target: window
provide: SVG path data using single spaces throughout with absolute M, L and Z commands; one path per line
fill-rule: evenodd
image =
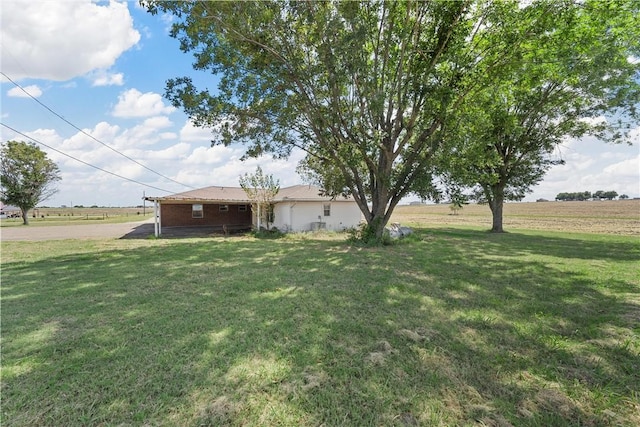
M 192 218 L 203 218 L 203 205 L 201 204 L 193 204 L 192 207 Z
M 238 211 L 241 212 L 246 212 L 247 210 L 247 205 L 238 205 Z
M 227 205 L 219 205 L 219 211 L 222 212 L 228 212 L 229 210 L 229 206 Z
M 269 205 L 267 209 L 266 218 L 267 222 L 269 223 L 273 223 L 275 220 L 274 205 Z
M 323 207 L 324 216 L 326 217 L 330 216 L 331 206 L 330 204 L 324 204 Z

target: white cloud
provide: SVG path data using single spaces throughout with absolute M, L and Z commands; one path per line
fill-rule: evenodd
M 189 157 L 185 159 L 184 163 L 188 165 L 213 165 L 225 163 L 238 160 L 242 156 L 242 152 L 232 149 L 232 148 L 219 145 L 211 147 L 199 147 L 195 148 Z
M 175 16 L 172 14 L 165 13 L 165 14 L 160 15 L 160 19 L 165 25 L 165 30 L 168 34 L 171 30 L 172 26 L 175 21 Z
M 590 125 L 606 124 L 608 122 L 606 117 L 602 116 L 598 116 L 594 117 L 585 117 L 579 120 Z
M 134 2 L 132 2 L 135 8 L 141 10 L 146 11 L 147 9 L 144 5 L 140 4 L 139 0 Z
M 124 75 L 121 73 L 110 73 L 105 70 L 98 70 L 91 76 L 93 80 L 92 86 L 122 86 L 124 83 Z
M 168 117 L 164 116 L 158 116 L 154 117 L 148 118 L 144 120 L 143 125 L 155 129 L 161 129 L 169 127 L 173 124 Z
M 114 145 L 120 149 L 128 149 L 145 146 L 151 146 L 163 140 L 166 140 L 166 132 L 158 132 L 174 125 L 166 116 L 157 116 L 145 119 L 142 123 L 126 129 L 114 139 Z
M 190 119 L 185 124 L 180 131 L 180 140 L 188 142 L 210 142 L 213 138 L 212 130 L 208 128 L 196 127 Z
M 164 140 L 166 140 L 177 139 L 178 135 L 177 133 L 173 132 L 163 132 L 159 134 L 159 137 Z
M 88 0 L 78 1 L 27 1 L 3 0 L 0 19 L 0 34 L 2 41 L 1 61 L 3 70 L 13 79 L 35 78 L 65 81 L 98 69 L 109 69 L 121 54 L 139 42 L 140 33 L 134 29 L 132 17 L 129 13 L 127 2 L 96 3 Z
M 23 87 L 24 90 L 18 87 L 15 87 L 7 91 L 7 95 L 10 97 L 29 98 L 29 94 L 30 95 L 35 98 L 37 98 L 41 96 L 43 92 L 37 85 L 31 85 Z
M 62 142 L 63 138 L 53 129 L 42 129 L 40 128 L 33 131 L 25 132 L 25 134 L 34 139 L 48 145 L 54 145 Z
M 620 178 L 627 177 L 633 177 L 637 178 L 640 174 L 640 154 L 634 158 L 624 160 L 608 166 L 603 169 L 603 172 L 606 174 L 615 176 Z
M 181 159 L 187 156 L 191 148 L 190 144 L 183 143 L 179 143 L 169 147 L 165 149 L 148 151 L 144 154 L 145 159 L 158 160 L 166 160 L 171 161 L 174 165 L 176 162 L 176 160 Z
M 232 186 L 239 187 L 239 177 L 247 173 L 255 173 L 257 165 L 261 167 L 265 173 L 271 175 L 280 182 L 280 186 L 284 187 L 302 183 L 301 179 L 295 172 L 295 168 L 298 162 L 305 154 L 301 151 L 296 149 L 288 160 L 274 159 L 270 156 L 263 156 L 259 158 L 251 158 L 244 161 L 239 160 L 245 150 L 241 147 L 233 147 L 215 146 L 213 147 L 197 147 L 184 161 L 180 162 L 181 168 L 177 173 L 177 181 L 198 187 L 203 187 L 213 185 Z
M 595 141 L 583 140 L 572 144 L 563 157 L 567 163 L 552 167 L 542 182 L 533 189 L 533 193 L 524 200 L 530 201 L 541 198 L 553 200 L 558 193 L 567 192 L 610 190 L 633 197 L 640 197 L 640 159 L 639 146 L 613 145 Z
M 153 35 L 150 28 L 146 26 L 141 29 L 146 39 L 148 39 L 152 38 Z
M 145 168 L 139 164 L 134 163 L 123 159 L 123 161 L 113 162 L 110 167 L 110 171 L 117 174 L 130 179 L 136 179 L 142 176 L 145 171 Z M 142 162 L 139 163 L 143 164 Z
M 130 89 L 120 94 L 118 101 L 111 114 L 116 117 L 130 118 L 135 117 L 146 117 L 172 113 L 175 109 L 174 107 L 165 105 L 161 95 L 152 92 L 142 93 L 136 89 Z

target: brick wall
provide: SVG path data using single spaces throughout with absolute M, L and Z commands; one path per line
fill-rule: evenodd
M 224 225 L 231 226 L 243 226 L 250 227 L 252 223 L 251 218 L 251 209 L 250 205 L 246 204 L 246 211 L 242 212 L 239 209 L 240 205 L 228 204 L 228 211 L 220 211 L 220 204 L 203 204 L 203 218 L 192 218 L 192 204 L 171 204 L 163 203 L 160 205 L 161 219 L 161 223 L 163 227 L 182 226 L 220 226 Z

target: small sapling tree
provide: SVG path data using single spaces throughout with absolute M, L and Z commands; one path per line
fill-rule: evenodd
M 239 183 L 256 209 L 257 221 L 257 229 L 260 230 L 263 217 L 266 223 L 266 228 L 269 229 L 271 224 L 274 220 L 272 204 L 275 197 L 280 190 L 279 180 L 274 180 L 273 176 L 264 174 L 260 166 L 258 166 L 255 173 L 251 174 L 247 173 L 239 177 Z

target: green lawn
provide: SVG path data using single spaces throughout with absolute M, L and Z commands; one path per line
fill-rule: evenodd
M 2 243 L 2 426 L 121 425 L 355 426 L 472 425 L 561 426 L 640 425 L 640 243 L 637 237 L 524 232 L 497 235 L 474 229 L 420 229 L 410 239 L 386 248 L 351 247 L 339 236 L 295 236 L 274 240 L 235 238 L 59 241 Z

